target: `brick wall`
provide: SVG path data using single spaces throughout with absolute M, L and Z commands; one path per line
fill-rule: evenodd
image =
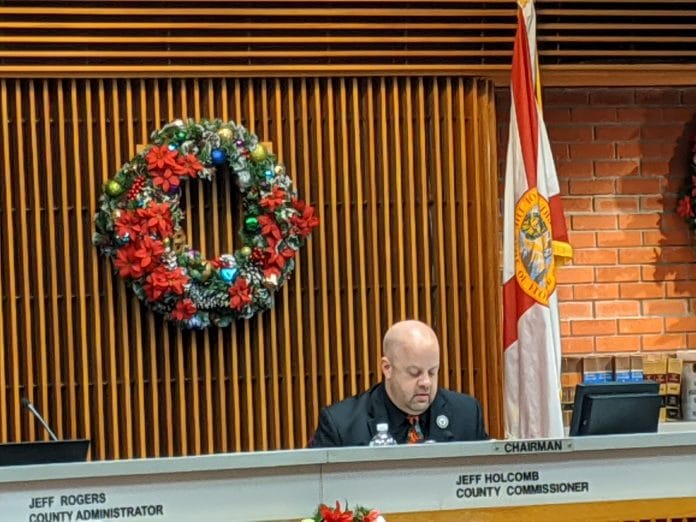
M 572 88 L 549 88 L 544 91 L 545 118 L 556 162 L 571 243 L 575 250 L 573 262 L 558 271 L 561 326 L 564 353 L 676 350 L 696 347 L 696 237 L 690 234 L 685 223 L 674 211 L 676 198 L 688 172 L 688 160 L 696 129 L 696 88 L 620 88 L 610 89 Z M 497 94 L 499 156 L 503 173 L 509 119 L 509 91 L 500 89 Z

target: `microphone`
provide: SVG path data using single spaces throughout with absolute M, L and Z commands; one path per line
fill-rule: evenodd
M 43 426 L 47 431 L 53 441 L 58 441 L 58 438 L 48 425 L 47 423 L 29 400 L 24 396 L 21 400 L 22 406 L 26 408 Z

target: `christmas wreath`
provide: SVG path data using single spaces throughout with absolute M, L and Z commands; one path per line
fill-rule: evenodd
M 696 230 L 696 143 L 692 149 L 692 154 L 690 158 L 689 172 L 687 177 L 687 181 L 681 192 L 677 205 L 677 213 L 687 221 L 691 230 Z
M 339 501 L 336 501 L 335 509 L 324 504 L 321 504 L 313 518 L 302 519 L 302 522 L 386 522 L 384 518 L 379 511 L 359 506 L 355 507 L 352 511 L 348 509 L 347 502 L 345 509 L 341 509 Z
M 211 325 L 226 326 L 239 317 L 246 319 L 273 306 L 273 292 L 285 282 L 294 268 L 294 256 L 318 221 L 313 208 L 297 198 L 290 179 L 284 169 L 259 141 L 257 137 L 232 121 L 189 120 L 177 120 L 152 133 L 151 143 L 124 165 L 106 185 L 95 220 L 94 243 L 104 256 L 110 257 L 118 274 L 151 309 L 186 328 L 205 328 Z M 214 174 L 235 176 L 242 200 L 241 247 L 232 254 L 223 254 L 209 260 L 187 245 L 182 226 L 184 214 L 180 206 L 182 180 L 197 178 L 210 180 Z

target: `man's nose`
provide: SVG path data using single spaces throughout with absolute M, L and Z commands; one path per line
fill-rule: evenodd
M 431 377 L 426 374 L 420 378 L 418 384 L 423 387 L 429 387 L 431 383 Z

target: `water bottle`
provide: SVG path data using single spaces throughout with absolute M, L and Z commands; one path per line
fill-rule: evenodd
M 397 445 L 397 443 L 393 437 L 389 434 L 388 427 L 388 423 L 378 423 L 376 426 L 377 432 L 374 436 L 369 443 L 369 446 L 388 446 Z

